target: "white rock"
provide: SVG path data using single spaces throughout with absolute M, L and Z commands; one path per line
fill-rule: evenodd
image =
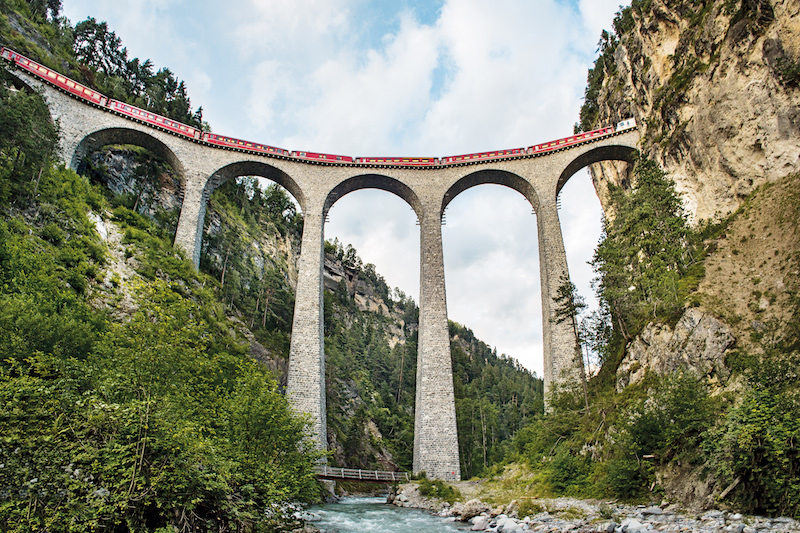
M 626 533 L 641 533 L 647 531 L 646 525 L 634 518 L 626 518 L 621 525 L 621 530 Z
M 88 212 L 88 217 L 94 224 L 97 232 L 103 241 L 108 241 L 108 232 L 103 220 L 100 216 L 92 212 Z
M 470 520 L 473 524 L 471 528 L 472 531 L 481 531 L 485 530 L 489 522 L 488 517 L 484 516 L 476 516 Z

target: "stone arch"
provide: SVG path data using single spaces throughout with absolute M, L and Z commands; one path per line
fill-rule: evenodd
M 147 132 L 131 128 L 107 128 L 92 132 L 83 137 L 72 154 L 72 159 L 70 163 L 71 168 L 77 169 L 84 156 L 105 146 L 115 144 L 126 144 L 138 146 L 146 149 L 165 160 L 175 171 L 183 182 L 186 175 L 184 166 L 171 148 L 157 138 Z
M 442 215 L 450 202 L 458 195 L 466 190 L 475 186 L 486 184 L 496 184 L 505 186 L 515 190 L 524 196 L 530 203 L 535 212 L 539 210 L 539 199 L 536 191 L 531 183 L 520 176 L 514 173 L 506 171 L 493 169 L 480 170 L 462 177 L 451 186 L 443 196 L 440 215 Z
M 562 188 L 573 175 L 583 168 L 595 163 L 603 161 L 623 161 L 632 164 L 638 154 L 638 150 L 634 147 L 623 145 L 607 145 L 591 149 L 580 155 L 570 162 L 560 175 L 556 185 L 555 196 L 557 198 Z
M 209 177 L 204 189 L 204 197 L 208 198 L 214 190 L 230 180 L 242 176 L 258 176 L 271 180 L 284 188 L 292 195 L 299 205 L 302 212 L 306 213 L 306 199 L 302 189 L 294 179 L 283 171 L 269 164 L 258 161 L 246 160 L 229 164 L 217 170 Z
M 407 185 L 398 179 L 383 175 L 377 174 L 364 174 L 348 178 L 341 182 L 330 191 L 327 196 L 323 208 L 323 216 L 327 213 L 337 200 L 349 193 L 357 190 L 366 189 L 377 189 L 386 191 L 394 194 L 404 200 L 414 211 L 418 219 L 421 219 L 423 212 L 422 204 L 417 194 Z

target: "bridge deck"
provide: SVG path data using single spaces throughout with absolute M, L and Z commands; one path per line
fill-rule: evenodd
M 327 466 L 319 466 L 317 469 L 317 474 L 320 479 L 332 480 L 380 483 L 407 482 L 412 478 L 409 472 L 396 472 L 367 470 L 331 467 Z

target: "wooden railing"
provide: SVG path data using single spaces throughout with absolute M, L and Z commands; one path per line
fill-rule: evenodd
M 317 466 L 317 474 L 320 479 L 356 481 L 378 483 L 408 482 L 411 478 L 410 472 L 402 472 L 380 471 L 344 468 L 340 468 L 325 466 Z

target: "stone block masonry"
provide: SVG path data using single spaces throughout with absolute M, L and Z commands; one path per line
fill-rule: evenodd
M 460 480 L 460 469 L 447 314 L 440 220 L 447 204 L 463 190 L 486 183 L 505 185 L 524 194 L 537 214 L 543 311 L 544 377 L 546 396 L 555 384 L 576 382 L 581 373 L 574 354 L 575 337 L 568 323 L 556 324 L 552 319 L 553 300 L 563 274 L 568 272 L 556 202 L 560 189 L 573 174 L 587 165 L 606 160 L 632 161 L 640 135 L 635 129 L 539 155 L 420 168 L 349 164 L 313 164 L 298 160 L 223 149 L 170 133 L 115 114 L 106 109 L 86 104 L 23 72 L 14 73 L 24 84 L 41 90 L 53 117 L 60 125 L 60 153 L 64 162 L 76 169 L 83 156 L 108 144 L 132 144 L 144 147 L 168 161 L 182 180 L 183 203 L 174 242 L 198 266 L 207 199 L 216 187 L 239 176 L 261 176 L 280 184 L 294 196 L 305 216 L 291 344 L 287 395 L 297 410 L 309 416 L 314 442 L 322 449 L 326 449 L 325 363 L 322 314 L 324 221 L 326 213 L 337 200 L 351 191 L 373 187 L 398 195 L 413 208 L 420 222 L 421 266 L 420 323 L 415 414 L 414 472 L 425 471 L 431 479 Z

